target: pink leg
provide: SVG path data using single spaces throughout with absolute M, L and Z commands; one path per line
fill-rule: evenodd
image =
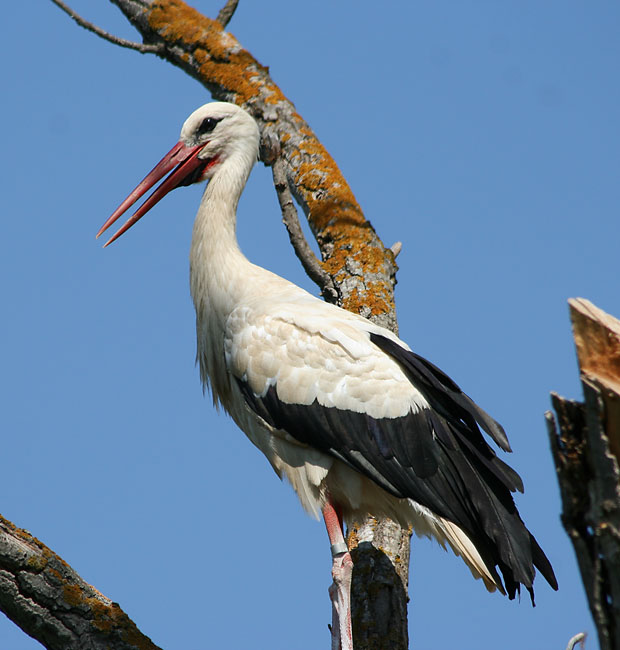
M 353 563 L 344 538 L 341 513 L 337 511 L 332 503 L 328 502 L 322 510 L 331 546 L 333 560 L 332 569 L 333 582 L 330 587 L 329 592 L 332 603 L 332 650 L 353 650 L 350 596 Z

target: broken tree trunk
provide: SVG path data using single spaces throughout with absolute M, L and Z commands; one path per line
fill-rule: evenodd
M 573 544 L 589 604 L 598 632 L 601 650 L 620 650 L 620 326 L 620 322 L 583 299 L 570 299 L 569 305 L 585 399 L 583 403 L 564 399 L 552 393 L 552 401 L 558 423 L 550 411 L 546 414 L 551 446 L 557 473 L 563 505 L 562 522 Z

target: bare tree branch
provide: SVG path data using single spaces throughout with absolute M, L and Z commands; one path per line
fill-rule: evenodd
M 402 242 L 398 241 L 396 242 L 390 246 L 390 250 L 391 250 L 395 258 L 399 255 L 402 249 Z
M 0 609 L 26 632 L 50 650 L 65 650 L 87 648 L 94 650 L 137 650 L 161 650 L 149 638 L 142 634 L 121 608 L 84 581 L 66 562 L 28 532 L 18 528 L 0 515 Z
M 290 241 L 307 274 L 319 287 L 326 300 L 334 303 L 338 301 L 338 293 L 329 274 L 324 271 L 309 245 L 300 226 L 297 212 L 285 173 L 285 162 L 277 157 L 272 167 L 274 183 L 282 213 L 283 221 L 287 229 Z
M 161 44 L 152 45 L 148 44 L 142 44 L 118 37 L 111 34 L 101 28 L 86 20 L 78 14 L 61 0 L 50 0 L 55 4 L 72 18 L 77 24 L 91 32 L 108 41 L 119 46 L 131 49 L 136 50 L 142 53 L 160 53 L 163 48 Z
M 229 23 L 237 7 L 239 0 L 228 0 L 226 4 L 220 11 L 218 15 L 216 20 L 224 27 Z
M 585 648 L 585 641 L 587 636 L 584 632 L 574 635 L 569 641 L 566 650 L 574 650 L 575 646 L 579 643 L 581 648 Z

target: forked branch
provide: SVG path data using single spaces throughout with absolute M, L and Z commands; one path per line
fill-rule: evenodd
M 291 194 L 286 176 L 284 161 L 278 157 L 272 165 L 273 180 L 282 214 L 283 221 L 288 232 L 290 241 L 306 273 L 319 287 L 324 298 L 328 301 L 334 303 L 338 302 L 338 292 L 330 275 L 324 271 L 309 245 L 305 237 L 298 218 L 298 214 Z

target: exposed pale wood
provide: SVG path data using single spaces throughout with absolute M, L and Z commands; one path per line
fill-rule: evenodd
M 572 326 L 581 373 L 600 388 L 606 410 L 605 431 L 612 451 L 620 461 L 620 321 L 604 312 L 585 299 L 573 299 L 569 301 Z
M 591 611 L 596 624 L 601 650 L 620 650 L 620 473 L 618 461 L 618 434 L 620 423 L 620 322 L 602 311 L 585 299 L 570 300 L 571 317 L 586 403 L 568 401 L 552 393 L 552 403 L 556 412 L 557 424 L 550 412 L 546 415 L 551 445 L 563 503 L 562 522 L 573 544 Z
M 568 643 L 566 650 L 574 650 L 574 649 L 578 643 L 582 649 L 585 648 L 585 643 L 587 635 L 584 633 L 578 633 L 571 638 Z
M 598 308 L 585 298 L 569 299 L 570 312 L 578 358 L 581 371 L 607 381 L 616 392 L 620 392 L 620 320 L 610 315 Z

